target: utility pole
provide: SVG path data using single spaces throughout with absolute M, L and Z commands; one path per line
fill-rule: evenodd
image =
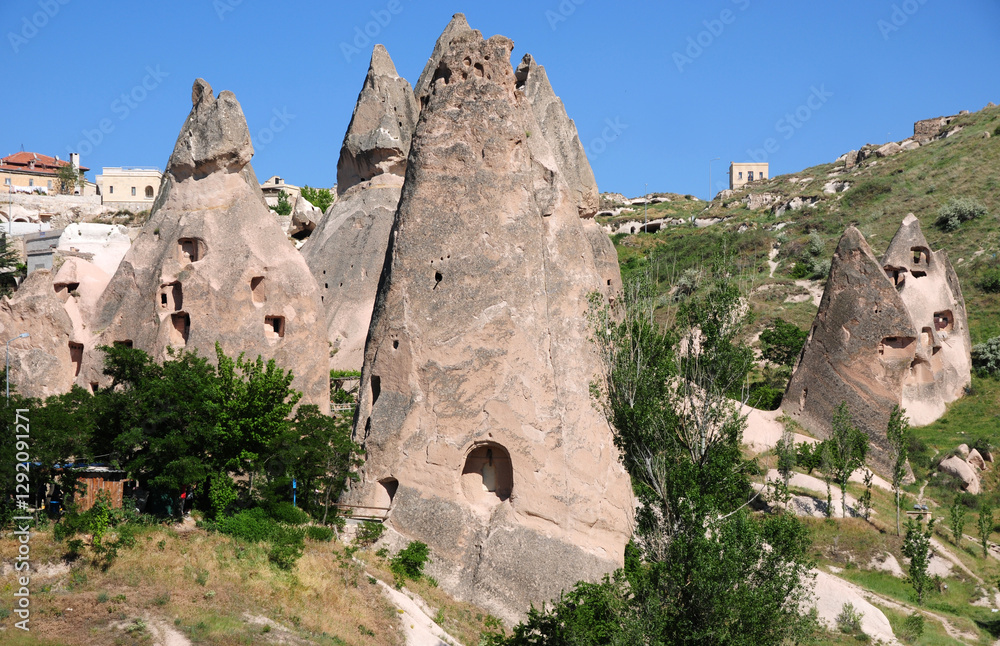
M 712 198 L 712 189 L 713 191 L 712 182 L 712 175 L 711 166 L 714 161 L 721 159 L 719 156 L 710 160 L 709 161 L 709 188 L 708 201 L 710 205 Z

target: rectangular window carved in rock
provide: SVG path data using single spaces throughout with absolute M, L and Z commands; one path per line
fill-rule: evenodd
M 268 338 L 273 339 L 281 338 L 284 336 L 285 320 L 283 316 L 266 316 L 264 324 L 265 326 L 265 333 Z
M 179 252 L 179 261 L 183 264 L 190 262 L 197 262 L 200 258 L 200 249 L 199 240 L 192 238 L 182 238 L 178 240 Z
M 252 302 L 256 304 L 261 304 L 266 301 L 265 286 L 264 287 L 265 278 L 262 276 L 256 276 L 251 278 L 250 283 L 250 287 L 252 294 Z
M 69 346 L 71 362 L 73 367 L 73 373 L 74 377 L 78 376 L 80 372 L 82 362 L 84 346 L 80 343 L 70 342 Z
M 172 327 L 170 336 L 172 344 L 181 345 L 186 345 L 190 332 L 190 315 L 184 312 L 175 312 L 171 317 Z

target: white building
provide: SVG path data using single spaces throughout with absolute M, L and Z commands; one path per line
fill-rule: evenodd
M 96 180 L 98 193 L 102 198 L 102 203 L 106 205 L 126 203 L 134 210 L 150 209 L 158 194 L 162 175 L 161 171 L 155 167 L 127 166 L 129 167 L 102 167 L 102 174 L 97 175 Z

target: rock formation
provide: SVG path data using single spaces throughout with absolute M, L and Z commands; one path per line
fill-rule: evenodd
M 195 351 L 214 360 L 217 341 L 226 354 L 273 359 L 285 369 L 294 369 L 293 387 L 304 393 L 303 401 L 329 410 L 328 353 L 322 331 L 323 314 L 318 287 L 303 259 L 295 250 L 265 205 L 250 163 L 253 149 L 243 112 L 233 93 L 226 91 L 215 97 L 209 84 L 199 78 L 192 87 L 192 110 L 181 130 L 166 169 L 162 189 L 147 221 L 97 304 L 95 326 L 101 330 L 100 344 L 123 343 L 145 350 L 159 361 L 167 357 L 167 347 Z M 101 372 L 102 353 L 88 347 L 80 382 L 107 383 Z
M 107 285 L 110 277 L 98 267 L 79 258 L 67 258 L 54 276 L 49 270 L 36 270 L 28 276 L 14 295 L 0 302 L 0 333 L 6 341 L 26 331 L 30 336 L 10 343 L 11 383 L 24 396 L 43 398 L 69 391 L 80 371 L 85 347 L 92 346 L 94 337 L 91 323 L 98 298 Z
M 298 239 L 303 239 L 307 237 L 312 233 L 323 216 L 323 212 L 300 195 L 296 200 L 290 219 L 288 227 L 287 234 Z
M 368 456 L 346 501 L 389 508 L 386 524 L 404 536 L 430 544 L 435 572 L 444 587 L 510 620 L 581 579 L 594 579 L 622 564 L 632 504 L 628 477 L 619 463 L 609 426 L 593 405 L 587 388 L 598 368 L 585 318 L 588 294 L 607 287 L 580 217 L 580 198 L 545 137 L 526 134 L 543 131 L 510 65 L 511 41 L 498 35 L 484 41 L 479 31 L 455 28 L 457 16 L 435 49 L 432 81 L 423 86 L 426 98 L 415 133 L 368 338 L 354 432 Z
M 437 69 L 452 40 L 459 35 L 473 33 L 482 34 L 476 30 L 472 30 L 463 13 L 456 13 L 444 30 L 436 42 L 431 55 L 426 64 L 414 88 L 415 99 L 421 109 L 425 106 L 431 92 Z
M 903 382 L 901 402 L 913 424 L 918 426 L 929 424 L 944 414 L 946 405 L 962 396 L 971 379 L 971 343 L 964 300 L 957 276 L 944 251 L 932 252 L 920 229 L 919 221 L 911 213 L 903 221 L 902 225 L 893 238 L 882 260 L 882 265 L 887 275 L 891 278 L 919 333 L 915 340 L 915 357 Z
M 944 252 L 932 252 L 920 232 L 918 220 L 910 214 L 903 222 L 880 263 L 856 228 L 849 227 L 838 245 L 817 315 L 781 405 L 784 411 L 821 437 L 828 434 L 833 413 L 842 400 L 848 404 L 856 424 L 868 432 L 873 441 L 875 462 L 887 467 L 885 429 L 892 407 L 900 404 L 915 425 L 928 424 L 943 413 L 945 404 L 959 397 L 970 378 L 970 345 L 964 304 L 958 282 Z
M 394 215 L 399 200 L 410 142 L 418 113 L 412 90 L 408 82 L 399 76 L 386 50 L 377 44 L 344 141 L 338 167 L 338 200 L 329 209 L 301 251 L 320 287 L 326 314 L 326 339 L 335 353 L 330 360 L 330 368 L 359 371 L 363 363 L 364 347 Z

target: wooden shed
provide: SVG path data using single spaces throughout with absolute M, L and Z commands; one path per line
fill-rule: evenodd
M 121 509 L 123 502 L 123 492 L 126 475 L 125 471 L 103 466 L 89 466 L 74 469 L 75 474 L 81 484 L 86 485 L 86 492 L 80 495 L 78 501 L 78 511 L 86 511 L 94 505 L 98 492 L 106 491 L 110 497 L 112 507 Z

